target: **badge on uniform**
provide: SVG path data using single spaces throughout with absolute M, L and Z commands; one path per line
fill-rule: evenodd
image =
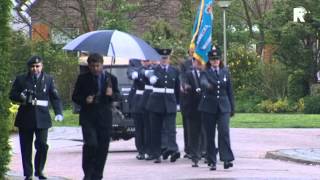
M 225 83 L 227 80 L 226 76 L 225 75 L 223 79 Z

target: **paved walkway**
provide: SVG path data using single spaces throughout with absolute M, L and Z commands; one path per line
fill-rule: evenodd
M 312 165 L 288 161 L 268 159 L 278 157 L 269 155 L 274 152 L 280 152 L 285 155 L 290 154 L 304 154 L 304 159 L 314 160 L 319 161 L 320 135 L 320 129 L 251 129 L 235 128 L 231 130 L 232 147 L 236 158 L 233 168 L 224 171 L 222 163 L 218 163 L 217 171 L 209 171 L 208 167 L 202 162 L 199 168 L 192 168 L 189 160 L 185 159 L 181 159 L 174 163 L 164 161 L 160 164 L 144 161 L 139 161 L 135 159 L 136 154 L 133 139 L 126 141 L 118 141 L 112 142 L 110 147 L 111 153 L 109 154 L 104 173 L 104 179 L 111 180 L 117 180 L 130 179 L 135 180 L 150 179 L 154 180 L 171 179 L 205 180 L 210 179 L 278 179 L 320 179 L 320 165 Z M 83 176 L 81 165 L 81 155 L 82 151 L 81 132 L 80 128 L 52 128 L 49 133 L 49 142 L 50 146 L 46 168 L 46 174 L 53 180 L 60 180 L 65 179 L 80 180 Z M 10 179 L 17 180 L 22 179 L 22 170 L 19 143 L 17 135 L 13 135 L 10 139 L 13 147 L 12 154 L 13 156 L 10 165 Z M 177 137 L 180 148 L 183 150 L 182 129 L 178 129 L 178 133 Z

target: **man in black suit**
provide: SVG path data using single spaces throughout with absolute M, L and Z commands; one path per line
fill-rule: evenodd
M 46 162 L 47 152 L 49 147 L 47 143 L 48 130 L 52 125 L 48 106 L 50 101 L 56 115 L 55 120 L 58 121 L 63 121 L 62 110 L 62 105 L 52 77 L 42 71 L 43 67 L 43 61 L 41 57 L 37 56 L 32 56 L 28 61 L 29 73 L 17 76 L 10 92 L 10 99 L 21 104 L 16 117 L 15 125 L 19 130 L 20 145 L 22 157 L 22 161 L 25 179 L 28 180 L 32 179 L 33 169 L 32 158 L 33 140 L 34 134 L 36 138 L 35 143 L 36 152 L 35 157 L 35 175 L 40 179 L 48 179 L 43 173 L 43 170 Z
M 191 47 L 188 51 L 188 56 L 180 65 L 180 92 L 180 104 L 182 119 L 183 126 L 184 144 L 184 150 L 185 154 L 184 157 L 187 158 L 191 158 L 190 154 L 190 150 L 189 139 L 190 134 L 188 130 L 189 129 L 188 124 L 189 126 L 189 119 L 187 115 L 187 112 L 189 104 L 193 102 L 188 102 L 188 95 L 186 89 L 186 73 L 192 69 L 192 65 L 194 49 L 191 49 Z
M 152 154 L 155 158 L 155 163 L 160 163 L 161 149 L 161 131 L 164 130 L 165 131 L 164 135 L 168 138 L 166 145 L 166 152 L 163 153 L 163 159 L 167 159 L 170 155 L 170 161 L 175 162 L 180 156 L 179 149 L 176 140 L 176 118 L 177 104 L 179 104 L 179 94 L 180 88 L 179 73 L 177 69 L 169 65 L 171 49 L 157 49 L 159 53 L 162 57 L 160 64 L 154 68 L 154 75 L 150 77 L 150 83 L 153 84 L 153 91 L 150 95 L 147 105 L 147 107 L 150 112 L 152 140 Z
M 193 68 L 186 73 L 185 82 L 185 87 L 184 87 L 186 95 L 185 100 L 186 101 L 188 102 L 185 108 L 185 114 L 188 118 L 188 127 L 187 125 L 188 131 L 189 149 L 192 162 L 195 163 L 191 166 L 193 167 L 198 167 L 198 162 L 201 158 L 201 146 L 200 148 L 202 141 L 202 127 L 203 125 L 201 117 L 201 113 L 198 109 L 198 106 L 202 96 L 201 97 L 202 90 L 201 92 L 200 79 L 200 74 L 202 66 L 201 62 L 194 59 L 193 62 Z
M 101 55 L 94 53 L 95 54 L 90 54 L 87 60 L 89 69 L 89 72 L 79 75 L 75 87 L 72 97 L 72 100 L 81 107 L 79 119 L 82 130 L 84 143 L 83 147 L 82 166 L 84 173 L 84 180 L 99 180 L 103 178 L 103 172 L 108 153 L 112 123 L 112 116 L 111 107 L 113 100 L 119 96 L 119 92 L 117 78 L 108 73 L 103 71 L 103 58 Z

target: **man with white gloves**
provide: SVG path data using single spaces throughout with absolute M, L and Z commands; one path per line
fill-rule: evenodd
M 48 146 L 47 142 L 48 130 L 52 125 L 48 106 L 50 101 L 56 115 L 54 119 L 59 122 L 63 120 L 61 99 L 60 101 L 57 89 L 55 87 L 53 78 L 42 71 L 43 67 L 42 58 L 38 56 L 32 56 L 27 63 L 29 69 L 28 73 L 17 76 L 10 92 L 10 98 L 12 101 L 20 103 L 20 106 L 15 121 L 15 125 L 19 130 L 19 134 L 23 168 L 25 179 L 28 180 L 32 179 L 33 174 L 32 153 L 33 138 L 35 134 L 35 145 L 36 151 L 34 163 L 35 169 L 34 175 L 41 179 L 47 179 L 43 172 L 47 157 Z
M 178 70 L 174 67 L 170 65 L 170 59 L 171 49 L 156 49 L 161 56 L 160 64 L 155 67 L 154 68 L 153 76 L 152 74 L 149 79 L 151 84 L 153 85 L 153 90 L 149 97 L 147 104 L 147 108 L 150 112 L 151 126 L 151 140 L 151 153 L 155 160 L 154 163 L 160 163 L 161 161 L 160 156 L 162 155 L 164 160 L 168 159 L 170 155 L 170 162 L 175 162 L 180 156 L 179 149 L 176 140 L 176 113 L 178 108 L 179 100 L 180 85 L 179 74 Z

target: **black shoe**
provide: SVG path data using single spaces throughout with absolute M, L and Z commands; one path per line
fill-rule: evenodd
M 191 155 L 190 154 L 186 154 L 182 157 L 184 158 L 191 159 Z
M 145 160 L 149 161 L 150 160 L 154 160 L 156 158 L 154 156 L 150 155 L 146 157 Z
M 207 164 L 208 164 L 208 167 L 210 163 L 209 162 L 206 157 L 205 159 L 204 157 L 204 163 Z
M 215 171 L 216 169 L 216 164 L 214 163 L 210 163 L 210 169 L 211 171 Z
M 37 176 L 39 180 L 47 179 L 47 177 L 43 175 L 39 175 L 41 176 Z
M 193 160 L 192 163 L 193 161 L 192 167 L 199 167 L 198 162 L 197 160 Z
M 161 160 L 159 156 L 157 159 L 156 157 L 154 163 L 161 163 Z
M 232 167 L 233 167 L 233 163 L 229 161 L 225 161 L 224 164 L 224 169 L 228 169 Z
M 170 162 L 175 162 L 179 157 L 180 159 L 180 152 L 176 152 L 172 153 L 170 158 Z
M 32 180 L 33 179 L 32 176 L 25 176 L 25 179 L 23 180 Z
M 145 155 L 141 153 L 139 153 L 136 157 L 136 159 L 140 160 L 144 160 L 145 159 Z
M 162 158 L 163 160 L 167 160 L 170 154 L 174 153 L 173 152 L 169 150 L 165 150 L 167 151 L 162 152 Z

